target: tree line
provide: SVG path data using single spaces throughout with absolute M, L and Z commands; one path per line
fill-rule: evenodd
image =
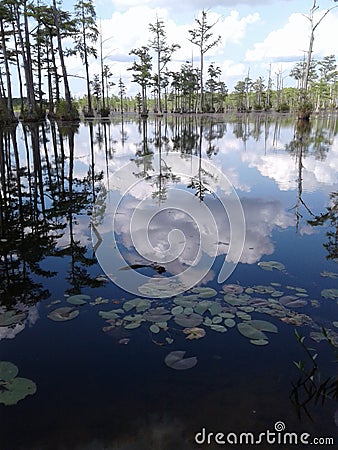
M 295 65 L 289 75 L 295 79 L 296 88 L 288 88 L 284 86 L 285 73 L 280 69 L 272 74 L 271 65 L 267 80 L 260 76 L 255 81 L 248 72 L 244 79 L 238 81 L 231 94 L 222 78 L 222 69 L 212 61 L 205 70 L 205 57 L 209 50 L 220 44 L 222 38 L 213 32 L 217 22 L 211 23 L 207 11 L 202 9 L 200 17 L 195 19 L 194 26 L 189 30 L 187 38 L 198 50 L 199 59 L 197 65 L 192 61 L 185 61 L 177 71 L 170 71 L 168 67 L 176 51 L 180 48 L 179 44 L 168 42 L 164 21 L 156 16 L 154 23 L 149 24 L 150 40 L 140 47 L 131 50 L 129 54 L 134 56 L 134 61 L 128 69 L 132 75 L 132 82 L 138 85 L 140 91 L 135 97 L 127 99 L 125 81 L 120 77 L 117 86 L 118 92 L 112 94 L 113 74 L 103 55 L 103 36 L 99 29 L 93 0 L 77 0 L 72 12 L 63 10 L 61 4 L 54 0 L 48 6 L 39 0 L 10 0 L 0 5 L 0 122 L 4 123 L 17 121 L 15 111 L 20 110 L 20 118 L 27 121 L 39 120 L 47 116 L 63 120 L 79 120 L 79 108 L 87 116 L 94 116 L 94 109 L 103 117 L 108 116 L 112 109 L 122 112 L 135 111 L 146 117 L 150 109 L 159 114 L 166 112 L 189 113 L 222 112 L 229 110 L 246 111 L 274 110 L 284 112 L 304 110 L 305 115 L 313 110 L 336 109 L 338 102 L 338 73 L 335 55 L 329 55 L 318 61 L 312 59 L 313 43 L 316 29 L 329 11 L 335 7 L 328 9 L 316 23 L 313 17 L 318 8 L 315 0 L 308 16 L 311 26 L 309 49 L 304 59 Z M 72 75 L 67 70 L 66 58 L 76 54 L 80 55 L 84 68 L 83 78 L 86 85 L 86 96 L 75 103 L 71 93 L 69 79 Z M 100 62 L 100 72 L 91 76 L 89 69 L 90 58 L 98 58 Z M 18 80 L 19 99 L 13 98 L 12 83 L 14 75 Z M 73 43 L 70 48 L 64 46 L 65 38 Z

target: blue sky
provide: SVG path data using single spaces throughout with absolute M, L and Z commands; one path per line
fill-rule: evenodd
M 277 71 L 282 71 L 285 85 L 294 85 L 294 81 L 288 75 L 293 65 L 302 58 L 308 47 L 309 23 L 303 14 L 308 14 L 314 0 L 281 1 L 271 0 L 222 0 L 173 0 L 169 2 L 164 0 L 95 0 L 97 16 L 101 23 L 103 33 L 105 62 L 111 67 L 115 83 L 121 75 L 128 88 L 127 94 L 132 95 L 138 91 L 137 86 L 131 82 L 131 73 L 127 71 L 134 58 L 128 55 L 130 50 L 147 44 L 150 38 L 149 23 L 154 21 L 157 14 L 166 24 L 168 42 L 181 44 L 181 49 L 174 54 L 169 69 L 178 70 L 183 61 L 190 60 L 193 54 L 195 65 L 199 64 L 197 50 L 188 40 L 188 30 L 194 27 L 194 20 L 203 8 L 207 9 L 210 22 L 218 21 L 214 29 L 216 35 L 221 35 L 221 44 L 206 54 L 206 67 L 212 61 L 222 68 L 222 78 L 231 90 L 237 81 L 244 78 L 250 69 L 250 77 L 254 79 L 261 75 L 267 79 L 270 62 L 274 78 Z M 338 26 L 338 6 L 324 20 L 317 30 L 315 38 L 314 56 L 318 59 L 330 54 L 338 54 L 338 41 L 335 37 Z M 69 74 L 80 75 L 83 71 L 83 66 L 78 56 L 68 59 Z M 316 18 L 320 17 L 326 9 L 338 4 L 331 0 L 317 0 L 319 8 Z M 72 88 L 75 95 L 82 95 L 85 91 L 84 83 L 73 77 Z M 99 61 L 91 60 L 91 74 L 100 73 Z M 74 2 L 65 0 L 62 7 L 72 10 Z

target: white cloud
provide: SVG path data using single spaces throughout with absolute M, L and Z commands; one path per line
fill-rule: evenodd
M 247 50 L 245 59 L 249 62 L 260 61 L 293 61 L 296 59 L 301 59 L 304 54 L 308 49 L 309 43 L 309 22 L 301 13 L 294 13 L 289 16 L 288 22 L 282 27 L 269 33 L 263 42 L 259 42 L 254 44 L 253 48 Z M 338 54 L 338 41 L 332 38 L 336 33 L 338 25 L 338 15 L 332 12 L 327 15 L 319 26 L 315 34 L 314 47 L 314 55 L 323 56 L 330 54 Z M 322 10 L 316 13 L 315 18 L 315 24 L 325 12 Z

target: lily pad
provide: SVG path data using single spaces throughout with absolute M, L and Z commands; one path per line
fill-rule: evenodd
M 322 271 L 321 274 L 322 277 L 328 277 L 334 279 L 338 278 L 338 273 L 331 272 L 327 271 Z
M 222 325 L 216 324 L 212 324 L 211 326 L 210 324 L 210 328 L 215 331 L 220 332 L 226 332 L 227 330 L 227 328 Z
M 195 357 L 185 358 L 184 360 L 185 351 L 173 351 L 168 354 L 165 358 L 165 364 L 169 367 L 176 370 L 185 370 L 189 369 L 193 367 L 197 364 L 197 358 Z
M 141 323 L 141 321 L 135 321 L 131 322 L 127 323 L 129 324 L 124 325 L 124 328 L 127 329 L 134 329 L 140 327 Z
M 152 333 L 156 334 L 160 332 L 160 328 L 155 324 L 152 324 L 149 328 Z
M 191 328 L 187 328 L 183 330 L 183 333 L 187 335 L 186 339 L 192 340 L 195 339 L 199 339 L 205 336 L 206 334 L 205 330 L 202 328 L 197 327 L 193 327 Z
M 10 362 L 4 361 L 0 361 L 0 380 L 7 381 L 8 381 L 16 377 L 18 373 L 18 369 L 17 366 Z
M 198 294 L 198 297 L 204 298 L 208 298 L 213 297 L 216 295 L 217 295 L 217 291 L 215 289 L 207 287 L 198 287 L 193 289 L 192 288 L 192 292 Z
M 225 293 L 237 294 L 241 294 L 243 291 L 244 290 L 242 286 L 235 284 L 227 284 L 222 287 L 222 288 Z
M 261 331 L 256 328 L 249 323 L 251 322 L 242 322 L 237 324 L 237 328 L 240 333 L 251 340 L 266 340 L 267 336 Z
M 143 318 L 148 321 L 155 322 L 166 322 L 171 319 L 172 315 L 170 314 L 168 310 L 162 307 L 158 307 L 158 308 L 149 309 L 143 314 Z
M 112 310 L 108 311 L 100 311 L 99 310 L 98 315 L 104 319 L 115 319 L 120 317 L 116 310 Z
M 218 316 L 216 316 L 212 318 L 212 323 L 215 324 L 219 324 L 223 321 L 222 317 Z
M 151 304 L 151 301 L 147 299 L 146 299 L 137 298 L 126 301 L 123 305 L 123 309 L 128 312 L 134 308 L 135 308 L 137 312 L 143 312 L 150 308 Z
M 182 313 L 175 316 L 174 315 L 174 320 L 177 324 L 182 326 L 186 328 L 193 327 L 200 325 L 203 321 L 203 317 L 201 315 L 194 313 L 190 314 L 189 316 Z
M 175 315 L 180 314 L 183 312 L 183 307 L 179 305 L 176 306 L 171 309 L 171 314 Z
M 271 271 L 274 269 L 281 271 L 285 269 L 285 266 L 281 263 L 277 261 L 262 261 L 258 263 L 258 266 L 264 270 Z
M 195 295 L 194 298 L 188 297 L 179 296 L 174 299 L 174 303 L 177 305 L 184 307 L 182 308 L 189 307 L 194 307 L 196 303 L 196 299 Z
M 208 308 L 208 310 L 212 316 L 216 315 L 222 312 L 222 308 L 220 304 L 218 303 L 213 302 Z
M 66 321 L 71 320 L 75 318 L 79 315 L 79 311 L 78 310 L 71 307 L 60 307 L 50 312 L 47 317 L 52 320 L 55 321 Z
M 27 396 L 32 395 L 36 392 L 37 388 L 35 383 L 31 380 L 25 378 L 17 377 L 8 381 L 2 385 L 2 389 L 4 389 L 0 391 L 0 403 L 3 403 L 5 405 L 12 405 L 16 404 Z
M 262 320 L 252 320 L 248 323 L 252 326 L 258 330 L 266 332 L 271 332 L 276 333 L 279 331 L 278 330 L 277 326 L 270 322 Z
M 236 323 L 232 318 L 228 318 L 224 320 L 224 325 L 229 328 L 233 328 L 236 324 Z
M 251 343 L 258 346 L 263 346 L 269 344 L 269 341 L 264 339 L 255 339 L 257 340 L 251 339 L 250 342 Z
M 297 308 L 305 306 L 307 303 L 307 301 L 305 300 L 299 299 L 298 297 L 294 296 L 283 296 L 279 298 L 279 302 L 284 306 L 290 308 Z
M 3 326 L 5 327 L 8 326 L 19 323 L 26 319 L 27 315 L 25 312 L 19 312 L 15 310 L 9 310 L 2 313 L 0 313 L 0 327 Z
M 325 298 L 333 299 L 338 298 L 338 289 L 325 289 L 321 291 L 321 296 Z
M 90 296 L 83 294 L 76 294 L 78 295 L 73 295 L 69 297 L 66 299 L 67 303 L 69 303 L 76 306 L 80 306 L 86 304 L 88 299 L 89 300 L 90 300 Z

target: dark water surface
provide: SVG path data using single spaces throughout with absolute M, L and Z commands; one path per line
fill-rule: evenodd
M 19 125 L 13 129 L 0 129 L 1 178 L 0 275 L 0 322 L 6 311 L 25 311 L 23 320 L 0 328 L 0 361 L 12 361 L 19 369 L 19 376 L 34 380 L 38 390 L 14 405 L 1 405 L 4 382 L 0 379 L 0 450 L 71 449 L 141 449 L 250 448 L 246 445 L 206 443 L 198 446 L 193 437 L 204 428 L 209 432 L 229 434 L 275 432 L 275 423 L 284 422 L 286 432 L 309 433 L 309 443 L 316 437 L 337 437 L 337 346 L 338 246 L 337 242 L 338 124 L 336 116 L 314 117 L 309 126 L 296 126 L 293 117 L 261 116 L 149 118 L 145 123 L 131 117 L 115 118 L 110 122 L 62 126 L 52 123 L 40 125 Z M 141 295 L 146 280 L 162 279 L 163 286 L 176 276 L 171 297 L 144 296 L 151 300 L 151 309 L 164 306 L 168 311 L 193 293 L 193 307 L 205 299 L 220 305 L 224 313 L 232 314 L 236 325 L 223 332 L 211 328 L 206 319 L 212 320 L 219 314 L 203 313 L 205 336 L 195 340 L 186 340 L 185 328 L 169 318 L 166 331 L 150 332 L 151 321 L 146 320 L 134 329 L 125 329 L 127 321 L 107 323 L 98 312 L 123 308 L 124 302 Z M 242 314 L 277 325 L 278 333 L 266 332 L 269 345 L 253 345 L 236 327 L 251 318 Z M 85 305 L 73 307 L 80 312 L 73 320 L 58 322 L 46 317 L 54 309 L 71 305 L 65 300 L 72 294 L 88 294 Z M 171 351 L 186 351 L 186 357 L 197 356 L 197 364 L 188 370 L 173 370 L 163 361 Z M 237 265 L 230 261 L 232 273 L 225 281 L 217 279 L 231 244 L 237 250 L 244 244 Z M 239 216 L 231 217 L 237 192 L 245 220 L 245 242 L 235 242 L 241 227 Z M 223 285 L 237 285 L 236 304 L 226 303 Z M 147 214 L 152 215 L 147 227 L 154 257 L 149 253 L 142 219 Z M 204 299 L 192 288 L 215 288 L 216 294 Z M 282 305 L 279 299 L 285 295 L 297 297 L 296 307 Z M 294 448 L 290 445 L 263 443 L 256 448 Z M 210 228 L 205 207 L 211 211 L 218 235 Z M 283 264 L 271 270 L 264 270 L 261 263 L 272 261 Z M 181 175 L 196 163 L 193 177 Z M 263 298 L 267 305 L 263 310 L 253 301 Z M 305 349 L 296 339 L 295 328 L 304 339 Z M 222 186 L 217 169 L 226 176 L 227 184 Z M 138 313 L 133 309 L 119 314 L 121 318 Z M 171 253 L 182 250 L 178 257 L 169 262 Z M 185 279 L 181 272 L 192 266 L 192 271 Z M 230 211 L 230 217 L 222 211 L 222 201 Z M 179 295 L 181 287 L 190 283 L 188 291 Z M 304 360 L 304 373 L 295 365 Z M 169 232 L 175 228 L 180 231 L 169 239 Z M 267 294 L 257 285 L 272 288 Z M 157 272 L 154 261 L 166 271 Z M 141 265 L 135 271 L 124 266 Z M 91 235 L 91 221 L 97 232 Z M 324 326 L 328 339 L 321 333 Z

